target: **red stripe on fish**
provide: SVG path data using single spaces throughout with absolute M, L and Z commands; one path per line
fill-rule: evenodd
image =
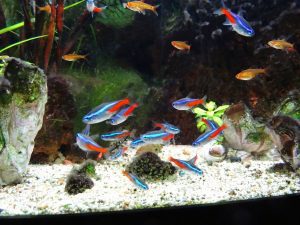
M 131 133 L 129 132 L 125 132 L 121 134 L 116 137 L 120 139 L 123 138 L 130 136 Z
M 222 8 L 221 10 L 224 15 L 226 16 L 230 23 L 235 24 L 236 22 L 235 18 L 232 16 L 231 12 L 226 9 L 227 8 Z
M 169 135 L 163 138 L 161 138 L 165 141 L 172 140 L 170 139 L 174 138 L 175 135 L 173 134 L 169 134 Z
M 128 98 L 124 98 L 126 99 L 121 100 L 117 103 L 110 109 L 108 111 L 111 113 L 118 111 L 122 106 L 130 104 L 130 100 Z
M 184 169 L 187 167 L 179 161 L 172 157 L 169 157 L 169 161 L 173 162 L 174 163 L 179 167 L 183 169 Z
M 103 11 L 103 9 L 98 7 L 94 7 L 93 12 L 95 13 L 99 13 Z
M 210 135 L 209 139 L 213 139 L 214 138 L 218 135 L 225 129 L 228 127 L 226 126 L 228 125 L 224 124 L 221 126 L 214 132 Z
M 191 107 L 199 105 L 204 103 L 204 100 L 203 99 L 200 99 L 187 103 L 187 106 Z
M 126 116 L 126 117 L 130 115 L 131 114 L 133 114 L 131 113 L 135 110 L 134 109 L 138 107 L 138 104 L 136 103 L 132 105 L 128 108 L 128 110 L 124 112 L 124 116 Z
M 101 148 L 91 144 L 86 144 L 86 147 L 90 150 L 102 153 L 107 153 L 107 149 L 105 148 Z
M 161 128 L 161 129 L 165 127 L 164 126 L 162 123 L 154 123 L 153 125 L 154 127 Z
M 208 126 L 210 126 L 208 121 L 204 118 L 202 118 L 201 121 L 203 122 Z

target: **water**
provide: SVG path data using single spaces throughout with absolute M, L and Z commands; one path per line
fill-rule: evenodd
M 143 2 L 124 2 L 117 0 L 89 1 L 53 0 L 50 6 L 41 1 L 11 1 L 3 0 L 0 4 L 0 159 L 0 216 L 9 216 L 113 211 L 189 205 L 197 205 L 290 195 L 300 192 L 299 176 L 300 156 L 299 147 L 300 119 L 300 54 L 300 4 L 295 0 L 259 1 L 255 0 L 219 1 L 189 0 L 147 0 Z

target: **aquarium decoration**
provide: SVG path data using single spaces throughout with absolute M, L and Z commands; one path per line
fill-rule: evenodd
M 221 126 L 223 124 L 222 117 L 224 113 L 229 106 L 230 105 L 223 105 L 218 107 L 215 102 L 211 101 L 209 101 L 203 105 L 205 109 L 199 107 L 195 108 L 192 110 L 195 115 L 196 113 L 196 118 L 198 118 L 197 123 L 197 127 L 201 133 L 205 132 L 207 128 L 207 127 L 206 123 L 201 120 L 203 118 L 214 121 L 218 126 Z
M 127 170 L 131 173 L 133 173 L 147 181 L 150 181 L 155 182 L 164 180 L 169 178 L 176 173 L 176 168 L 169 162 L 165 162 L 160 159 L 158 155 L 153 152 L 145 152 L 138 156 L 128 165 Z
M 123 210 L 171 207 L 193 205 L 201 206 L 231 202 L 237 206 L 242 201 L 288 195 L 299 195 L 300 171 L 299 133 L 300 91 L 300 42 L 299 3 L 295 0 L 281 0 L 269 2 L 256 0 L 222 1 L 142 0 L 0 0 L 0 209 L 0 216 L 26 216 L 113 211 L 112 216 Z

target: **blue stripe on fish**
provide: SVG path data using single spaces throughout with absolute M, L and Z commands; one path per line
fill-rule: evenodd
M 130 147 L 133 148 L 135 148 L 142 145 L 146 144 L 141 138 L 137 138 L 135 139 L 130 143 Z
M 133 179 L 131 180 L 139 187 L 145 190 L 148 190 L 149 188 L 147 184 L 139 178 L 136 176 L 130 173 L 129 172 L 129 176 Z
M 197 146 L 206 141 L 210 136 L 211 135 L 217 130 L 215 129 L 213 130 L 212 130 L 201 135 L 192 143 L 192 146 Z

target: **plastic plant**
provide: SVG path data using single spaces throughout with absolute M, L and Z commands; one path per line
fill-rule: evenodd
M 196 118 L 198 118 L 197 123 L 197 127 L 200 131 L 202 133 L 206 131 L 207 127 L 205 123 L 201 120 L 203 118 L 214 121 L 218 126 L 220 126 L 224 123 L 223 122 L 221 118 L 223 115 L 225 111 L 229 106 L 230 105 L 224 105 L 217 107 L 216 103 L 212 101 L 205 103 L 204 106 L 205 109 L 203 109 L 199 107 L 193 109 L 193 113 L 197 114 L 196 115 Z

